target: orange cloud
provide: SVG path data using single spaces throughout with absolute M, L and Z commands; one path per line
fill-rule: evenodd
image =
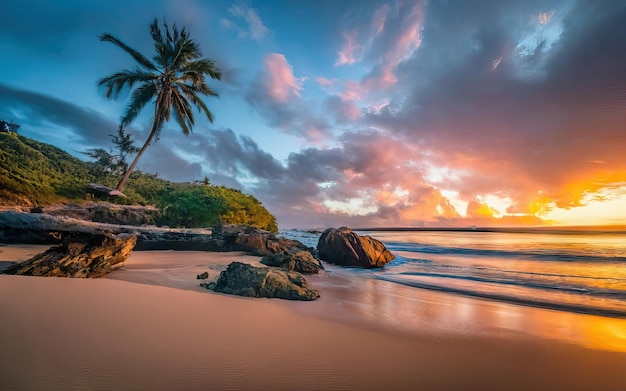
M 496 210 L 490 207 L 485 203 L 480 202 L 480 201 L 476 199 L 469 202 L 467 207 L 466 216 L 469 218 L 492 218 L 499 214 Z

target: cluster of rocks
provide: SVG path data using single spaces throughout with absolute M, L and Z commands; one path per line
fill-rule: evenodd
M 154 244 L 166 245 L 169 250 L 173 241 L 181 245 L 178 249 L 197 249 L 195 244 L 202 243 L 205 250 L 214 251 L 244 251 L 253 255 L 263 256 L 261 262 L 267 267 L 258 267 L 234 261 L 223 271 L 215 282 L 200 284 L 217 292 L 253 297 L 274 297 L 293 300 L 316 300 L 320 293 L 310 287 L 302 274 L 316 274 L 325 269 L 320 260 L 343 266 L 370 268 L 382 267 L 394 258 L 381 242 L 368 236 L 359 236 L 348 228 L 328 229 L 322 233 L 316 249 L 308 247 L 298 241 L 279 237 L 270 232 L 243 225 L 219 224 L 210 231 L 196 230 L 175 230 L 152 227 L 135 227 L 96 223 L 63 216 L 55 216 L 36 210 L 31 213 L 8 211 L 0 212 L 0 243 L 56 243 L 57 245 L 27 261 L 9 267 L 4 273 L 25 275 L 75 277 L 101 277 L 120 267 L 134 249 L 144 243 L 143 249 L 164 248 Z M 208 272 L 197 275 L 197 279 L 208 279 Z
M 219 242 L 219 247 L 226 251 L 245 251 L 255 255 L 261 256 L 275 254 L 296 252 L 297 251 L 314 251 L 314 249 L 309 248 L 300 242 L 276 236 L 274 233 L 249 226 L 229 224 L 218 224 L 212 228 L 212 238 Z
M 314 300 L 319 298 L 319 292 L 310 288 L 302 274 L 315 274 L 324 269 L 320 260 L 314 257 L 310 249 L 298 251 L 296 247 L 287 249 L 281 253 L 264 256 L 260 262 L 271 267 L 256 267 L 238 262 L 231 263 L 226 270 L 222 272 L 216 282 L 200 285 L 218 292 L 251 297 L 275 297 L 293 300 Z M 323 232 L 319 240 L 316 251 L 320 259 L 330 263 L 346 266 L 369 268 L 381 267 L 391 261 L 394 257 L 381 242 L 368 236 L 360 236 L 346 227 L 337 229 L 331 228 Z M 243 233 L 249 237 L 250 233 Z

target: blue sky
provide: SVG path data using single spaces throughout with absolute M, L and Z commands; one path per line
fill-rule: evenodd
M 577 224 L 626 224 L 626 50 L 626 4 L 620 1 L 346 1 L 82 1 L 0 0 L 0 119 L 21 123 L 23 135 L 58 146 L 82 158 L 80 152 L 93 147 L 109 147 L 125 102 L 105 100 L 96 85 L 99 78 L 134 65 L 131 58 L 115 46 L 98 41 L 99 34 L 109 32 L 148 56 L 152 48 L 147 26 L 156 17 L 188 28 L 205 56 L 214 60 L 224 73 L 223 81 L 211 83 L 221 97 L 206 99 L 217 120 L 212 124 L 199 120 L 192 135 L 185 138 L 175 124 L 167 124 L 158 142 L 149 147 L 138 168 L 179 182 L 208 177 L 214 183 L 236 187 L 257 196 L 278 218 L 280 228 L 339 226 L 431 226 Z M 151 122 L 148 108 L 129 128 L 139 145 L 145 140 Z

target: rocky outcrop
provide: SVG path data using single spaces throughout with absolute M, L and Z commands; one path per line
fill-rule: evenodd
M 252 227 L 243 225 L 223 224 L 219 224 L 213 227 L 213 238 L 221 241 L 225 251 L 244 251 L 261 256 L 287 252 L 288 253 L 303 251 L 311 251 L 314 250 L 297 241 L 278 237 L 273 233 Z
M 355 233 L 347 227 L 336 228 L 330 228 L 324 231 L 320 237 L 317 247 L 318 256 L 321 260 L 338 265 L 367 268 L 375 268 L 383 266 L 395 258 L 386 248 L 381 242 L 369 236 L 361 236 Z
M 294 271 L 304 274 L 316 274 L 324 268 L 320 261 L 314 257 L 309 251 L 299 251 L 294 253 L 285 253 L 269 255 L 262 258 L 261 263 L 270 266 L 279 267 L 285 270 Z
M 71 204 L 53 205 L 35 208 L 31 209 L 31 213 L 43 213 L 55 216 L 60 216 L 95 222 L 110 224 L 139 226 L 144 225 L 154 225 L 158 217 L 159 212 L 158 208 L 151 206 L 127 205 L 121 205 L 103 202 L 89 202 L 82 204 Z
M 122 266 L 124 262 L 132 252 L 136 242 L 136 237 L 131 234 L 121 234 L 115 235 L 107 233 L 99 234 L 82 234 L 64 239 L 62 244 L 37 255 L 31 259 L 8 268 L 4 273 L 9 274 L 54 277 L 67 277 L 88 278 L 101 277 Z
M 211 230 L 201 229 L 167 228 L 163 227 L 119 225 L 92 222 L 65 216 L 55 216 L 44 213 L 26 213 L 18 211 L 5 211 L 0 213 L 0 243 L 56 244 L 61 243 L 63 239 L 83 233 L 94 234 L 105 232 L 120 233 L 130 233 L 137 236 L 137 245 L 135 250 L 168 250 L 223 251 L 223 243 L 212 238 Z
M 14 211 L 5 211 L 0 214 L 0 242 L 5 243 L 51 244 L 57 244 L 61 242 L 64 237 L 80 234 L 97 234 L 99 230 L 83 221 L 72 219 L 61 218 L 45 214 L 35 213 L 26 213 Z
M 207 285 L 212 287 L 214 291 L 224 293 L 249 297 L 262 297 L 309 301 L 319 298 L 319 293 L 315 290 L 310 288 L 304 277 L 299 273 L 291 271 L 284 271 L 276 268 L 262 267 L 255 267 L 251 265 L 239 262 L 232 262 L 220 275 L 215 284 Z
M 209 275 L 209 273 L 205 271 L 205 272 L 202 273 L 197 275 L 196 278 L 197 279 L 208 279 Z
M 148 226 L 119 225 L 94 222 L 66 216 L 66 212 L 58 216 L 48 214 L 49 210 L 45 206 L 42 213 L 26 213 L 15 210 L 0 212 L 0 243 L 58 244 L 65 238 L 81 233 L 99 233 L 103 232 L 122 233 L 131 233 L 137 236 L 137 244 L 135 250 L 169 250 L 194 251 L 244 251 L 260 256 L 286 252 L 308 251 L 313 252 L 314 248 L 309 248 L 299 241 L 276 237 L 273 233 L 242 225 L 221 224 L 211 229 L 194 229 Z

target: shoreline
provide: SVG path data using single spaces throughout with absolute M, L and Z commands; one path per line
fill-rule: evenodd
M 261 258 L 242 254 L 166 251 L 133 252 L 123 268 L 104 278 L 91 280 L 0 275 L 0 314 L 10 322 L 0 322 L 0 345 L 3 351 L 0 384 L 6 384 L 7 389 L 136 388 L 171 389 L 210 386 L 220 389 L 310 389 L 398 389 L 459 390 L 590 389 L 621 390 L 626 379 L 626 343 L 613 352 L 599 336 L 610 337 L 609 331 L 619 332 L 621 324 L 605 322 L 606 318 L 537 309 L 420 290 L 417 295 L 408 288 L 364 276 L 355 278 L 333 267 L 318 276 L 306 276 L 312 286 L 322 291 L 322 299 L 305 303 L 271 299 L 254 299 L 220 294 L 201 288 L 194 274 L 208 270 L 211 279 L 233 259 L 254 263 Z M 572 343 L 572 337 L 590 334 L 585 343 Z M 18 251 L 28 253 L 28 245 Z

